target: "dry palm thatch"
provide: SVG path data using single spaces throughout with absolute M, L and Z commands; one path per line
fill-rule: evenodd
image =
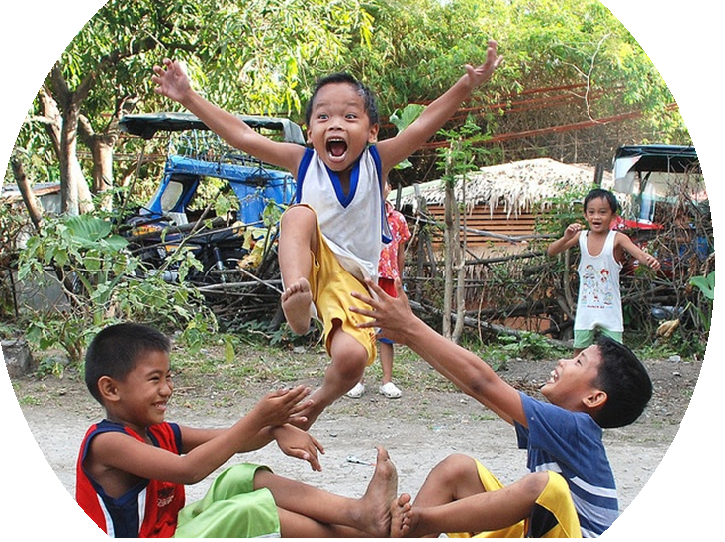
M 565 164 L 549 158 L 539 158 L 486 167 L 466 175 L 466 201 L 469 213 L 477 206 L 488 206 L 491 214 L 501 205 L 507 217 L 516 217 L 521 213 L 530 211 L 533 205 L 546 206 L 546 201 L 570 188 L 586 186 L 594 181 L 594 171 L 593 167 Z M 419 194 L 428 205 L 444 205 L 445 192 L 443 182 L 437 180 L 419 185 Z M 412 190 L 404 188 L 401 199 L 402 204 L 411 204 L 416 210 L 417 198 Z M 456 194 L 459 201 L 463 200 L 462 193 L 463 179 L 459 178 L 456 183 Z

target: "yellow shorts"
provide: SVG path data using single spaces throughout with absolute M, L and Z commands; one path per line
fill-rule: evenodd
M 346 333 L 351 336 L 365 348 L 368 356 L 367 365 L 371 365 L 375 361 L 377 356 L 376 335 L 377 331 L 373 328 L 357 328 L 356 325 L 370 319 L 350 311 L 349 307 L 353 306 L 367 309 L 370 307 L 352 296 L 349 292 L 356 291 L 367 295 L 371 295 L 364 284 L 341 266 L 334 254 L 324 240 L 317 225 L 318 249 L 317 253 L 312 252 L 312 268 L 309 280 L 318 318 L 322 323 L 326 350 L 330 355 L 330 334 L 336 321 L 340 322 L 341 329 Z
M 529 518 L 507 528 L 479 533 L 447 533 L 449 537 L 466 538 L 530 538 L 581 538 L 582 534 L 579 520 L 567 482 L 562 476 L 555 472 L 548 471 L 549 481 L 539 497 Z M 494 491 L 504 487 L 496 477 L 478 461 L 476 461 L 480 479 L 486 491 Z

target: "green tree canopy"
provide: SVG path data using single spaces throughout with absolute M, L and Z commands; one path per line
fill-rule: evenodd
M 83 186 L 95 194 L 123 181 L 126 171 L 113 168 L 113 156 L 137 154 L 138 142 L 120 138 L 116 121 L 126 112 L 156 111 L 175 107 L 152 92 L 150 67 L 167 55 L 184 61 L 196 86 L 218 105 L 239 112 L 290 117 L 299 122 L 316 78 L 332 71 L 348 70 L 376 90 L 384 117 L 412 102 L 426 104 L 450 86 L 463 72 L 463 65 L 483 60 L 488 39 L 495 38 L 506 60 L 496 75 L 455 122 L 462 126 L 468 113 L 478 117 L 483 132 L 495 136 L 479 160 L 488 162 L 542 155 L 595 162 L 608 160 L 616 144 L 648 142 L 689 143 L 689 138 L 664 81 L 637 42 L 598 0 L 449 0 L 242 0 L 173 0 L 165 2 L 109 0 L 83 28 L 52 68 L 15 146 L 34 179 L 60 179 L 62 184 L 80 187 L 68 189 L 66 195 L 83 198 Z M 416 167 L 397 173 L 401 182 L 423 181 L 435 174 L 433 150 L 421 149 Z M 382 136 L 394 134 L 395 127 L 385 122 Z M 586 135 L 585 126 L 589 135 L 567 141 L 566 134 Z M 520 134 L 533 131 L 523 144 Z

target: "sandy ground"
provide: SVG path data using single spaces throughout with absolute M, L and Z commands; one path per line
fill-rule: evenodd
M 400 399 L 388 400 L 375 392 L 376 384 L 370 382 L 366 395 L 357 400 L 343 398 L 326 410 L 311 430 L 325 448 L 321 472 L 314 472 L 307 463 L 283 455 L 274 443 L 258 451 L 233 458 L 229 463 L 247 461 L 265 464 L 280 474 L 348 496 L 361 496 L 373 472 L 373 466 L 350 461 L 355 458 L 367 463 L 375 459 L 375 446 L 379 444 L 387 448 L 398 468 L 401 492 L 416 493 L 431 468 L 451 453 L 474 455 L 506 484 L 525 474 L 525 452 L 516 449 L 513 429 L 469 397 L 457 391 L 428 391 L 423 394 L 406 394 Z M 605 431 L 605 440 L 619 489 L 621 509 L 625 509 L 644 486 L 664 456 L 677 431 L 699 372 L 700 363 L 672 363 L 662 361 L 648 363 L 655 386 L 655 395 L 645 414 L 631 427 Z M 17 396 L 43 395 L 42 401 L 21 405 L 27 423 L 53 471 L 70 494 L 74 492 L 75 462 L 79 443 L 88 426 L 102 417 L 101 409 L 88 395 L 80 382 L 23 378 L 15 381 Z M 193 426 L 229 426 L 253 402 L 252 398 L 241 398 L 235 406 L 195 408 L 188 391 L 180 390 L 166 419 Z M 542 369 L 528 362 L 511 365 L 504 376 L 532 388 Z M 213 477 L 188 488 L 189 501 L 202 497 Z

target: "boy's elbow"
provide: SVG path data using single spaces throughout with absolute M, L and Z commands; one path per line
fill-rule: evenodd
M 469 379 L 467 386 L 467 393 L 473 397 L 483 400 L 490 397 L 495 379 L 485 374 L 481 374 Z
M 186 485 L 191 485 L 196 484 L 206 479 L 214 470 L 209 470 L 213 465 L 207 465 L 202 462 L 198 465 L 195 457 L 187 455 L 177 456 L 180 461 L 177 468 L 174 482 Z
M 204 480 L 211 473 L 207 473 L 196 470 L 190 472 L 184 473 L 181 478 L 183 479 L 178 482 L 186 485 L 193 485 L 198 483 Z
M 486 382 L 482 379 L 472 379 L 468 385 L 468 394 L 476 398 L 481 397 L 485 397 L 486 389 L 487 389 Z

